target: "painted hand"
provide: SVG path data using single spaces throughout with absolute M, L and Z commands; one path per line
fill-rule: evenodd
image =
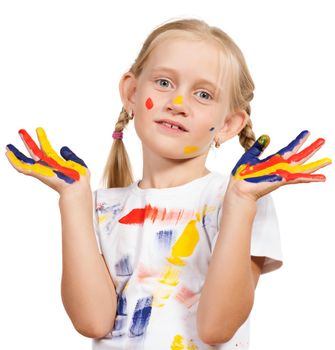
M 15 169 L 24 174 L 32 176 L 37 178 L 60 193 L 63 189 L 76 182 L 78 182 L 83 178 L 89 181 L 90 174 L 86 164 L 72 152 L 69 148 L 65 146 L 61 148 L 60 153 L 64 159 L 61 158 L 52 147 L 43 128 L 39 127 L 36 130 L 40 145 L 40 149 L 24 128 L 18 131 L 26 147 L 32 158 L 27 157 L 11 144 L 6 145 L 7 150 L 6 155 L 9 161 Z
M 321 137 L 297 154 L 298 151 L 309 135 L 309 131 L 303 131 L 288 145 L 280 150 L 276 153 L 262 160 L 258 159 L 270 142 L 270 138 L 266 135 L 262 135 L 244 155 L 240 159 L 232 171 L 232 179 L 234 186 L 238 186 L 238 192 L 248 195 L 257 199 L 264 195 L 285 184 L 313 182 L 320 182 L 326 180 L 325 176 L 320 174 L 312 174 L 317 170 L 328 165 L 332 162 L 330 158 L 324 158 L 310 163 L 304 164 L 315 153 L 320 149 L 325 142 Z

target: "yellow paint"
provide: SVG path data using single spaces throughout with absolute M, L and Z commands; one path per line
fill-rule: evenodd
M 173 102 L 175 104 L 182 104 L 183 102 L 183 97 L 179 95 L 177 96 L 176 96 Z
M 179 278 L 180 270 L 168 265 L 165 266 L 165 271 L 162 278 L 158 279 L 159 282 L 172 286 L 176 286 L 179 282 Z
M 284 170 L 288 171 L 293 174 L 296 173 L 309 173 L 314 171 L 322 167 L 331 163 L 332 162 L 330 158 L 323 158 L 323 159 L 313 162 L 307 164 L 299 165 L 291 165 L 287 163 L 279 163 L 251 174 L 245 175 L 239 175 L 247 167 L 244 163 L 237 169 L 236 173 L 235 178 L 242 179 L 256 177 L 270 174 L 271 173 L 275 173 L 276 170 Z
M 196 345 L 192 340 L 186 345 L 185 344 L 184 338 L 180 334 L 176 334 L 174 338 L 171 345 L 170 349 L 173 350 L 197 350 L 198 348 Z
M 42 149 L 45 154 L 49 157 L 53 159 L 59 164 L 64 167 L 71 168 L 77 171 L 82 175 L 85 175 L 87 170 L 85 167 L 73 161 L 69 160 L 65 161 L 64 159 L 60 157 L 52 147 L 49 141 L 43 128 L 39 127 L 36 130 L 39 141 Z
M 12 151 L 8 151 L 8 156 L 11 162 L 17 167 L 22 170 L 31 171 L 35 172 L 37 174 L 51 177 L 56 175 L 55 174 L 51 168 L 36 163 L 34 164 L 28 164 L 18 159 Z
M 195 146 L 185 146 L 184 149 L 184 153 L 187 154 L 188 154 L 198 151 L 199 147 Z
M 161 308 L 162 307 L 166 304 L 162 302 L 161 303 L 161 299 L 166 299 L 162 301 L 164 301 L 167 300 L 170 296 L 172 292 L 172 290 L 167 290 L 160 287 L 153 291 L 153 297 L 152 306 Z
M 186 257 L 191 256 L 199 240 L 199 235 L 198 231 L 196 227 L 196 220 L 191 220 L 187 225 L 182 233 L 174 244 L 171 251 L 171 256 L 166 259 L 174 265 L 183 266 L 187 264 L 179 257 Z

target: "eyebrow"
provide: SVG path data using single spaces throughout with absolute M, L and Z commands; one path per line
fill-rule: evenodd
M 154 73 L 158 71 L 164 71 L 169 72 L 173 74 L 176 74 L 177 72 L 175 69 L 167 67 L 161 66 L 156 66 L 158 67 L 154 67 L 151 71 L 151 73 Z M 217 91 L 220 95 L 221 91 L 221 88 L 219 87 L 214 83 L 206 79 L 202 78 L 200 78 L 199 80 L 198 78 L 198 83 L 202 83 L 207 84 L 213 87 L 215 91 Z

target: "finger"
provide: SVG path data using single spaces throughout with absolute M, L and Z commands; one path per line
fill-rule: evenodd
M 85 175 L 87 166 L 84 161 L 80 158 L 66 146 L 63 146 L 60 150 L 60 154 L 61 154 L 63 158 L 67 160 L 71 166 L 72 167 L 82 174 Z
M 18 132 L 25 146 L 33 160 L 37 161 L 41 158 L 37 156 L 32 148 L 32 147 L 36 147 L 38 149 L 37 145 L 35 143 L 25 129 L 20 129 L 19 132 Z
M 297 164 L 301 164 L 303 163 L 313 156 L 322 146 L 325 142 L 325 140 L 321 138 L 320 138 L 315 141 L 309 146 L 300 152 L 296 154 L 294 154 L 290 157 L 287 159 L 290 164 L 294 163 Z
M 272 175 L 267 175 L 261 176 L 244 178 L 245 181 L 254 183 L 267 182 L 279 182 L 283 180 L 282 176 L 275 174 L 270 174 Z
M 291 166 L 293 165 L 289 165 L 283 170 L 288 170 L 293 173 L 304 173 L 306 174 L 314 172 L 317 170 L 329 165 L 333 162 L 332 161 L 330 158 L 324 158 L 313 162 L 301 165 Z
M 70 184 L 76 181 L 60 172 L 52 170 L 50 167 L 41 164 L 37 162 L 33 163 L 27 163 L 23 160 L 19 159 L 12 150 L 6 152 L 7 158 L 15 169 L 21 173 L 26 175 L 33 176 L 45 183 L 48 184 L 45 180 L 45 177 L 52 177 L 56 175 L 59 178 Z M 25 157 L 20 151 L 19 153 L 29 160 L 30 158 Z
M 67 176 L 75 180 L 79 180 L 80 176 L 78 172 L 76 170 L 65 167 L 60 165 L 53 159 L 44 154 L 38 147 L 36 144 L 27 132 L 23 129 L 22 128 L 19 132 L 28 146 L 36 157 L 51 166 L 65 174 Z
M 310 135 L 309 131 L 305 130 L 304 130 L 290 143 L 285 147 L 278 151 L 277 154 L 281 155 L 284 159 L 288 159 L 291 155 L 296 153 L 309 136 Z
M 270 137 L 267 135 L 261 135 L 246 153 L 252 157 L 259 157 L 270 143 Z
M 295 173 L 291 173 L 288 171 L 282 170 L 278 170 L 276 173 L 281 176 L 286 181 L 294 181 L 294 183 L 303 182 L 323 182 L 327 179 L 324 175 L 320 174 L 315 174 Z
M 45 167 L 45 166 L 38 163 L 30 164 L 32 163 L 26 163 L 17 158 L 15 154 L 11 151 L 10 150 L 6 152 L 6 155 L 11 164 L 20 172 L 21 172 L 27 175 L 34 175 L 31 173 L 34 173 L 46 176 L 53 176 L 55 175 L 53 171 L 49 167 Z
M 243 155 L 237 163 L 232 171 L 232 176 L 237 176 L 242 170 L 246 170 L 248 173 L 249 166 L 252 166 L 259 162 L 258 158 L 262 153 L 268 145 L 270 142 L 270 137 L 267 135 L 261 135 L 256 141 Z
M 50 143 L 44 130 L 42 127 L 38 127 L 36 130 L 39 141 L 42 149 L 47 156 L 51 158 L 55 161 L 61 166 L 64 167 L 71 168 L 79 172 L 80 174 L 85 175 L 86 173 L 86 169 L 76 163 L 72 161 L 67 162 L 62 159 L 53 148 Z M 68 158 L 66 158 L 62 155 L 66 160 Z
M 35 160 L 32 159 L 27 157 L 17 149 L 14 145 L 10 144 L 9 144 L 5 147 L 7 147 L 8 151 L 10 151 L 14 154 L 16 158 L 24 162 L 24 163 L 31 164 L 35 164 Z

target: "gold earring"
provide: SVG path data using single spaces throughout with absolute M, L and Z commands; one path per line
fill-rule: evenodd
M 132 120 L 134 117 L 133 111 L 131 109 L 130 112 L 127 112 L 129 120 Z
M 216 139 L 214 139 L 215 143 L 215 147 L 218 148 L 220 147 L 220 140 Z

